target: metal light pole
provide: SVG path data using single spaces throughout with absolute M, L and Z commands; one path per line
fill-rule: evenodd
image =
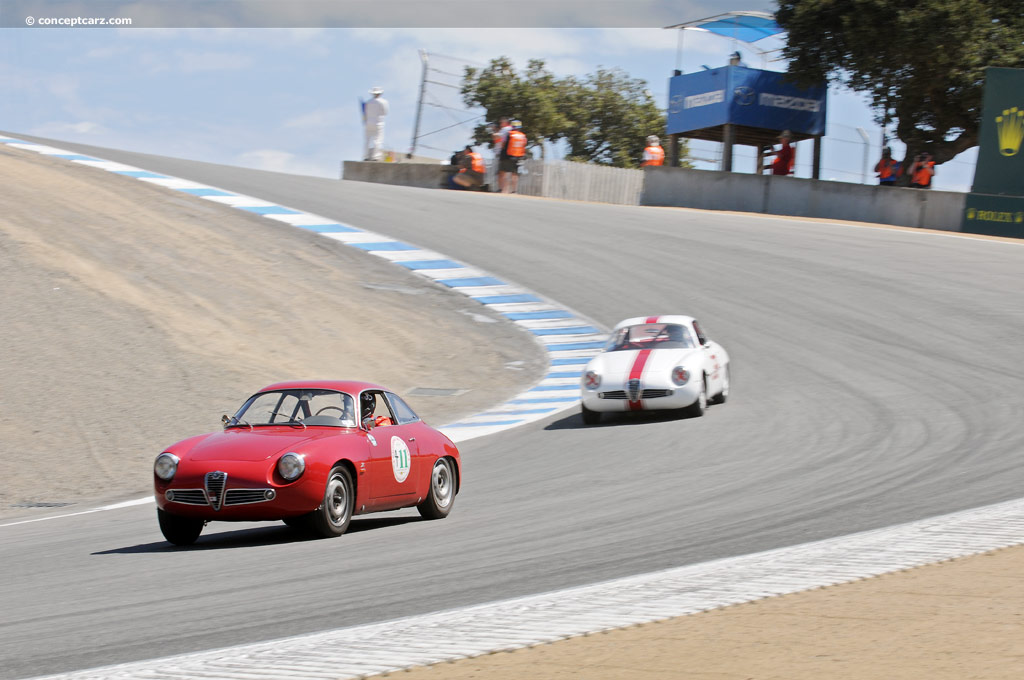
M 428 54 L 425 50 L 421 49 L 419 51 L 422 64 L 422 72 L 420 89 L 412 139 L 409 152 L 407 155 L 408 160 L 412 158 L 417 144 L 419 129 L 421 118 L 428 68 Z
M 864 145 L 863 170 L 862 171 L 862 183 L 867 185 L 867 178 L 869 163 L 870 142 L 868 132 L 860 127 L 855 128 L 862 138 Z

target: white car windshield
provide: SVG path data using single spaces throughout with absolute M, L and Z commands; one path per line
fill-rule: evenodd
M 609 352 L 616 351 L 642 349 L 688 349 L 696 347 L 691 335 L 687 328 L 679 324 L 654 323 L 650 324 L 638 324 L 615 330 L 604 350 Z
M 356 427 L 354 399 L 348 394 L 332 390 L 320 389 L 288 389 L 261 393 L 251 397 L 227 423 L 228 427 L 242 426 L 291 425 L 313 425 L 343 427 Z

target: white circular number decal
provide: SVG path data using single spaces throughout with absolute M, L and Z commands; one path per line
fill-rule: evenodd
M 393 436 L 391 440 L 391 456 L 393 469 L 396 480 L 400 483 L 404 482 L 408 476 L 411 464 L 411 458 L 409 449 L 406 443 L 398 436 Z

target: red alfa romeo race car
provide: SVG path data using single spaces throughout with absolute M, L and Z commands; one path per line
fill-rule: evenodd
M 344 534 L 353 515 L 416 506 L 423 518 L 440 519 L 449 515 L 461 482 L 461 461 L 458 449 L 446 436 L 422 422 L 412 409 L 396 394 L 374 384 L 349 381 L 304 381 L 272 384 L 250 397 L 233 417 L 223 416 L 224 431 L 189 438 L 171 446 L 157 457 L 153 468 L 159 525 L 166 540 L 178 545 L 194 544 L 207 521 L 281 521 L 325 538 Z

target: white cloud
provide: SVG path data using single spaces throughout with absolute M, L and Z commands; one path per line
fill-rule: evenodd
M 79 136 L 99 135 L 108 133 L 110 131 L 100 124 L 92 121 L 68 122 L 63 122 L 53 121 L 40 124 L 31 128 L 28 132 L 33 135 L 44 137 L 60 136 L 69 134 Z
M 112 57 L 127 53 L 129 49 L 122 47 L 107 46 L 105 47 L 94 48 L 85 52 L 83 56 L 87 59 L 108 59 Z
M 241 70 L 249 67 L 253 61 L 251 57 L 246 55 L 209 51 L 197 52 L 178 50 L 175 55 L 176 65 L 183 73 L 191 73 L 217 71 Z
M 255 169 L 294 174 L 320 176 L 337 176 L 337 171 L 327 167 L 323 164 L 301 159 L 289 152 L 272 149 L 259 149 L 242 153 L 236 156 L 236 162 L 243 167 L 250 167 Z
M 330 108 L 328 109 L 319 109 L 288 119 L 282 124 L 284 128 L 297 129 L 305 129 L 318 130 L 327 127 L 337 127 L 340 119 L 352 117 L 352 109 Z

